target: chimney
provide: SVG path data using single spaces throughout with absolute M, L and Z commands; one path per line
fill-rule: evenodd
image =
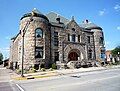
M 57 13 L 56 21 L 59 23 L 60 23 L 60 17 Z
M 87 19 L 82 22 L 86 24 L 89 23 L 89 19 L 88 21 Z

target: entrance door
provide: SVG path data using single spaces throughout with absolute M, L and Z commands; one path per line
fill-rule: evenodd
M 71 52 L 68 56 L 69 61 L 77 61 L 78 59 L 78 54 L 75 52 Z

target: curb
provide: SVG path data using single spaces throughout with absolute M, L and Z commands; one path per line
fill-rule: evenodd
M 97 71 L 107 70 L 120 68 L 120 67 L 114 67 L 108 68 L 110 67 L 104 67 L 104 68 L 92 70 L 84 71 L 73 72 L 65 73 L 57 72 L 57 70 L 55 74 L 39 75 L 33 75 L 32 77 L 32 75 L 29 77 L 30 76 L 26 77 L 14 77 L 11 79 L 18 80 L 27 80 L 41 78 L 46 78 L 55 76 L 59 76 L 71 74 L 80 73 L 90 72 Z

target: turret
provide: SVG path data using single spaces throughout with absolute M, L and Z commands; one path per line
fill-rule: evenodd
M 49 22 L 48 18 L 37 10 L 38 9 L 33 9 L 31 13 L 28 13 L 23 15 L 20 20 L 20 27 L 21 35 L 24 31 L 24 67 L 29 67 L 31 66 L 36 68 L 37 70 L 38 68 L 41 64 L 45 66 L 46 68 L 49 64 L 50 58 L 50 37 Z M 27 28 L 26 26 L 27 24 Z M 45 64 L 47 65 L 44 65 Z

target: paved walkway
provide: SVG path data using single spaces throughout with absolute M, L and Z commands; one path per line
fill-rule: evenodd
M 25 74 L 23 75 L 26 77 L 22 78 L 21 79 L 20 75 L 12 74 L 12 78 L 18 80 L 24 80 L 38 78 L 43 78 L 55 76 L 66 75 L 68 74 L 79 73 L 87 72 L 94 71 L 107 70 L 115 68 L 120 68 L 120 65 L 116 65 L 118 66 L 114 66 L 100 67 L 93 67 L 87 68 L 73 69 L 68 69 L 56 70 L 52 71 L 40 72 Z
M 7 69 L 1 65 L 0 66 L 0 91 L 19 91 L 19 90 L 12 81 L 11 78 L 11 74 L 13 73 L 14 75 L 14 72 L 12 70 L 8 69 Z

